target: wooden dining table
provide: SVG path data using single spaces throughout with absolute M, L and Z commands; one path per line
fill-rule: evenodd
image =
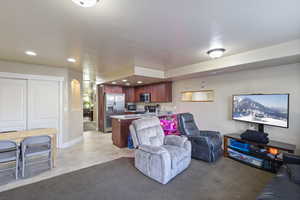
M 37 129 L 20 131 L 4 132 L 0 133 L 0 140 L 10 140 L 14 141 L 18 144 L 20 144 L 21 141 L 27 137 L 36 136 L 47 135 L 51 137 L 51 142 L 52 156 L 51 160 L 52 158 L 53 168 L 55 165 L 55 161 L 57 150 L 57 130 L 53 128 L 46 128 L 44 129 Z

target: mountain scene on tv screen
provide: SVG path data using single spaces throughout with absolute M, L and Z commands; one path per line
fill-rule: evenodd
M 252 122 L 265 124 L 279 126 L 283 127 L 287 127 L 288 114 L 287 107 L 287 97 L 276 97 L 271 97 L 266 96 L 264 100 L 262 97 L 255 97 L 255 94 L 252 98 L 250 94 L 245 96 L 235 96 L 233 104 L 233 118 L 237 120 L 247 121 Z

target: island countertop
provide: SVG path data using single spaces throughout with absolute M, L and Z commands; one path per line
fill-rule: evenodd
M 172 115 L 174 114 L 162 113 L 157 114 L 153 113 L 146 113 L 144 114 L 133 114 L 117 115 L 111 116 L 111 118 L 115 119 L 124 120 L 137 119 L 149 117 L 154 117 L 154 116 L 158 117 L 169 116 L 167 115 Z

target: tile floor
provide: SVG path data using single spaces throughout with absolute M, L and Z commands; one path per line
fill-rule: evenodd
M 80 143 L 66 149 L 62 149 L 58 150 L 56 161 L 56 166 L 51 170 L 47 170 L 47 164 L 44 164 L 44 168 L 37 168 L 40 170 L 34 170 L 27 173 L 32 175 L 31 177 L 23 179 L 15 180 L 12 172 L 0 173 L 0 192 L 24 185 L 32 183 L 66 173 L 84 168 L 116 159 L 122 157 L 133 157 L 133 151 L 126 148 L 122 149 L 112 145 L 111 137 L 111 133 L 105 134 L 100 132 L 92 131 L 84 132 L 84 140 Z
M 83 126 L 83 130 L 86 131 L 93 131 L 97 130 L 97 126 L 95 121 L 90 121 L 89 119 L 85 118 L 84 119 Z

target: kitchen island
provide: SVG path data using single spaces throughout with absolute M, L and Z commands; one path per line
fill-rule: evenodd
M 157 116 L 158 117 L 164 117 L 169 115 L 167 114 L 156 114 L 148 113 L 146 114 L 135 114 L 119 115 L 111 116 L 112 120 L 112 140 L 114 145 L 120 148 L 123 148 L 128 146 L 128 137 L 130 133 L 129 128 L 129 127 L 132 122 L 133 121 L 142 118 Z

